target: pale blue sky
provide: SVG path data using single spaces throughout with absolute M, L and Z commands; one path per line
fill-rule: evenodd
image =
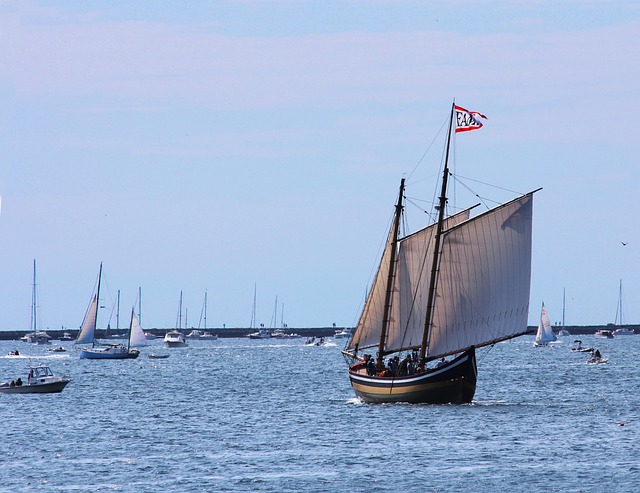
M 37 260 L 41 327 L 80 326 L 101 260 L 112 300 L 121 289 L 121 325 L 142 286 L 144 327 L 168 327 L 175 324 L 179 294 L 183 289 L 190 325 L 197 325 L 205 288 L 209 294 L 209 326 L 249 326 L 255 283 L 258 291 L 258 321 L 269 325 L 276 295 L 290 326 L 354 325 L 391 214 L 400 178 L 413 170 L 446 120 L 452 101 L 490 117 L 483 129 L 457 138 L 455 166 L 460 175 L 521 192 L 543 187 L 534 202 L 534 238 L 530 322 L 536 325 L 542 300 L 554 322 L 561 319 L 562 289 L 567 289 L 567 324 L 602 324 L 615 319 L 619 279 L 623 279 L 628 321 L 640 322 L 640 255 L 637 115 L 640 111 L 638 45 L 640 8 L 637 2 L 459 1 L 410 2 L 388 1 L 318 2 L 293 1 L 165 2 L 22 2 L 0 1 L 0 329 L 28 329 L 33 258 Z M 409 182 L 408 197 L 432 197 L 442 147 L 439 139 Z M 512 196 L 483 188 L 480 192 L 501 201 Z M 459 205 L 476 202 L 458 189 Z

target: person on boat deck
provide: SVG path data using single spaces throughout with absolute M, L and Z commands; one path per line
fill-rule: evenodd
M 22 386 L 23 383 L 20 377 L 16 380 L 16 386 Z
M 366 358 L 366 362 L 367 374 L 371 376 L 376 374 L 376 366 L 371 355 L 366 355 L 365 358 Z
M 601 358 L 601 354 L 599 350 L 597 349 L 596 348 L 594 355 L 594 357 L 598 359 Z
M 10 387 L 15 387 L 16 385 L 14 380 L 11 380 L 10 385 Z
M 446 364 L 446 361 L 444 357 L 442 357 L 440 361 L 437 363 L 436 367 L 438 368 Z

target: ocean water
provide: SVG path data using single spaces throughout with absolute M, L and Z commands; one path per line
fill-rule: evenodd
M 609 361 L 603 365 L 585 365 L 588 354 L 570 352 L 575 337 L 566 337 L 552 348 L 532 348 L 533 337 L 524 337 L 478 352 L 479 380 L 474 402 L 469 405 L 366 405 L 355 399 L 340 351 L 343 342 L 325 347 L 306 347 L 302 340 L 262 341 L 231 339 L 192 342 L 186 349 L 163 349 L 159 340 L 152 341 L 137 360 L 117 361 L 80 360 L 76 352 L 47 353 L 44 346 L 0 340 L 0 356 L 16 348 L 28 357 L 0 357 L 0 382 L 23 376 L 29 362 L 46 362 L 55 372 L 68 374 L 73 380 L 61 394 L 35 395 L 0 395 L 0 421 L 4 430 L 0 442 L 0 492 L 355 492 L 464 491 L 485 492 L 640 492 L 640 368 L 640 335 L 607 340 L 580 335 L 585 345 L 597 346 Z M 148 359 L 149 352 L 170 352 L 166 360 Z

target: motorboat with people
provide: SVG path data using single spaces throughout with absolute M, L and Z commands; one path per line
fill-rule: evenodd
M 61 337 L 59 337 L 59 341 L 73 341 L 74 339 L 74 338 L 70 333 L 65 331 Z
M 596 351 L 593 351 L 590 357 L 586 362 L 588 364 L 600 364 L 607 363 L 608 359 L 603 357 L 598 349 L 594 350 Z
M 8 356 L 14 356 L 12 357 L 19 356 L 20 356 L 20 354 L 18 350 L 16 349 L 17 350 L 13 350 L 8 353 Z
M 166 333 L 164 338 L 163 343 L 166 348 L 174 348 L 183 347 L 187 346 L 187 342 L 185 337 L 182 333 L 177 330 L 171 330 Z
M 59 347 L 53 348 L 48 348 L 47 351 L 52 352 L 66 352 L 66 350 L 64 347 L 60 346 Z
M 270 336 L 271 338 L 282 339 L 291 339 L 298 338 L 302 337 L 298 334 L 294 333 L 287 333 L 282 329 L 278 329 L 271 331 Z
M 582 341 L 580 340 L 576 340 L 573 342 L 577 344 L 577 346 L 576 347 L 571 349 L 571 351 L 576 352 L 592 352 L 594 349 L 590 347 L 586 347 L 582 346 Z
M 20 377 L 9 382 L 0 383 L 0 393 L 58 393 L 62 391 L 71 380 L 66 376 L 55 375 L 48 366 L 40 365 L 38 366 L 30 366 L 26 381 L 25 383 Z
M 323 346 L 327 345 L 327 342 L 324 337 L 321 337 L 317 339 L 314 337 L 306 338 L 305 345 L 310 346 Z

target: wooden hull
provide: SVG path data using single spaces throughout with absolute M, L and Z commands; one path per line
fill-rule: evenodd
M 472 348 L 439 368 L 430 370 L 424 373 L 405 376 L 389 377 L 368 376 L 365 371 L 350 367 L 349 374 L 352 386 L 357 396 L 367 403 L 391 403 L 400 402 L 411 403 L 444 404 L 451 403 L 458 404 L 471 403 L 475 392 L 477 376 L 477 368 L 474 348 Z

